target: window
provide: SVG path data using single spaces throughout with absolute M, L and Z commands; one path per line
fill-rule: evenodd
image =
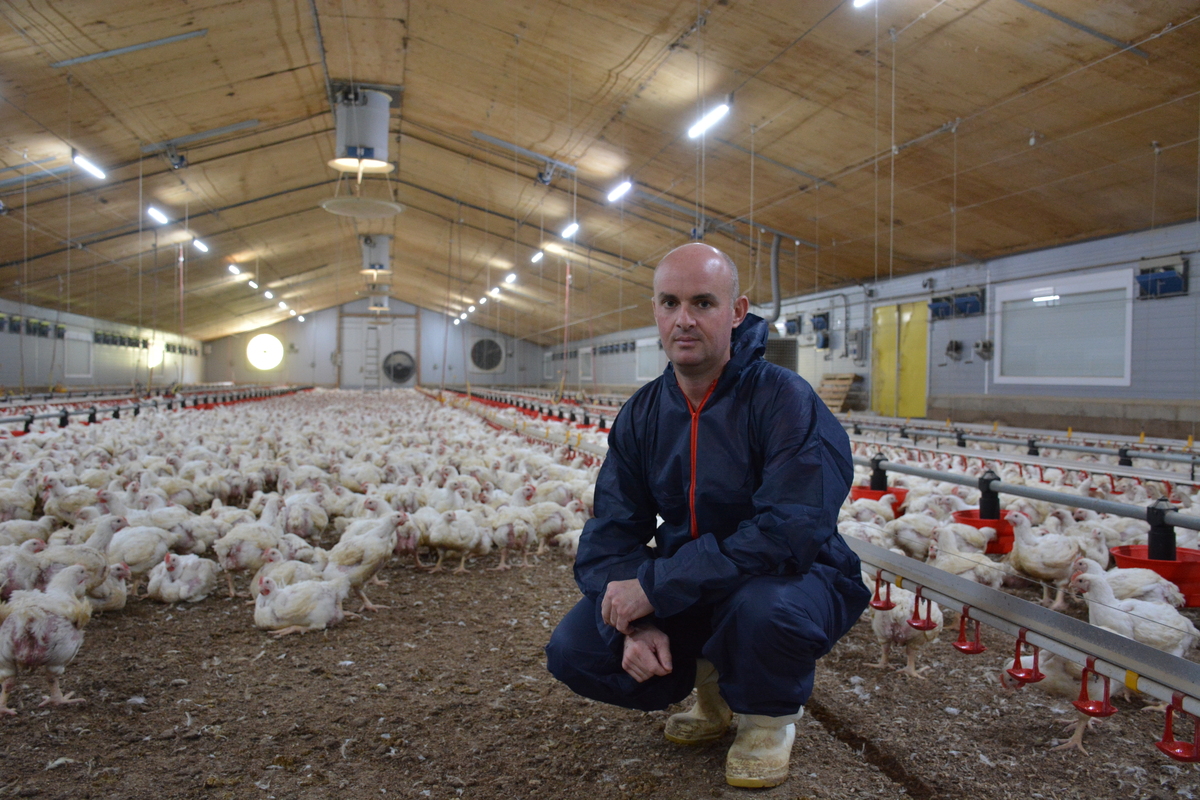
M 581 380 L 593 380 L 593 351 L 591 347 L 579 348 L 579 376 Z
M 553 359 L 553 353 L 543 353 L 543 380 L 554 380 L 555 374 Z
M 652 380 L 660 375 L 665 366 L 661 361 L 658 338 L 648 338 L 636 340 L 636 379 L 640 381 Z
M 74 331 L 65 331 L 64 345 L 65 349 L 64 378 L 92 378 L 92 338 L 86 334 Z
M 996 337 L 995 382 L 1003 383 L 1129 386 L 1131 374 L 1133 272 L 1127 269 L 1095 274 L 1022 283 L 998 288 L 995 293 L 998 308 Z

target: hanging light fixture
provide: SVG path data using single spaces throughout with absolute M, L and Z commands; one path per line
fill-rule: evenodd
M 366 278 L 365 294 L 370 296 L 369 311 L 377 313 L 390 311 L 389 296 L 392 271 L 390 265 L 390 245 L 393 238 L 389 235 L 359 235 L 362 258 L 362 266 L 360 271 Z
M 388 159 L 388 123 L 391 99 L 385 92 L 367 89 L 346 89 L 338 96 L 335 110 L 336 140 L 335 157 L 327 164 L 338 171 L 356 173 L 360 176 L 364 174 L 384 174 L 392 171 L 394 166 Z

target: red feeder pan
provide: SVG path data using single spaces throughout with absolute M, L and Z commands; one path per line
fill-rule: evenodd
M 988 520 L 979 518 L 979 509 L 970 509 L 953 512 L 952 516 L 955 522 L 972 526 L 978 529 L 986 528 L 992 528 L 996 530 L 996 537 L 989 542 L 985 552 L 989 554 L 1007 554 L 1013 549 L 1014 533 L 1013 526 L 1007 519 L 1014 512 L 1006 511 L 1001 512 L 1005 519 L 997 520 Z
M 899 516 L 903 514 L 898 510 L 904 506 L 908 490 L 899 487 L 891 488 L 885 491 L 872 490 L 864 486 L 851 486 L 850 495 L 851 500 L 868 499 L 878 501 L 885 495 L 890 494 L 896 498 L 892 506 L 894 516 Z
M 1176 560 L 1170 561 L 1149 559 L 1147 545 L 1122 545 L 1111 550 L 1119 568 L 1141 568 L 1150 569 L 1177 585 L 1184 596 L 1187 607 L 1200 607 L 1200 550 L 1180 547 L 1176 547 Z

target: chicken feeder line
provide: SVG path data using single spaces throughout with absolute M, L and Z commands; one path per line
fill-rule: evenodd
M 1200 455 L 1187 455 L 1174 453 L 1131 450 L 1128 446 L 1116 449 L 1043 441 L 1039 444 L 1037 438 L 1031 437 L 1027 439 L 1027 455 L 1038 455 L 1038 447 L 1097 455 L 1118 456 L 1120 466 L 1133 466 L 1132 458 L 1190 464 L 1194 471 L 1200 459 Z M 915 439 L 914 434 L 932 438 L 936 441 L 954 435 L 957 446 L 965 448 L 968 441 L 1014 446 L 1020 446 L 1020 442 L 1014 439 L 971 434 L 959 428 L 951 432 L 939 429 L 914 429 L 907 425 L 896 428 L 884 425 L 842 420 L 843 426 L 851 426 L 856 435 L 862 435 L 862 430 L 871 430 L 888 434 L 899 432 L 899 437 Z
M 1185 479 L 1183 474 L 1144 468 L 1086 464 L 1082 462 L 1016 454 L 1009 454 L 973 449 L 963 452 L 915 443 L 888 445 L 918 453 L 934 453 L 978 460 L 985 465 L 990 461 L 1037 467 L 1044 478 L 1044 470 L 1053 468 L 1089 474 L 1104 474 L 1115 480 L 1119 478 L 1131 478 L 1139 482 L 1150 481 L 1172 485 L 1178 483 L 1200 486 L 1200 482 Z M 863 438 L 851 440 L 867 445 L 879 444 L 873 440 Z M 1100 465 L 1101 469 L 1088 468 Z
M 1096 512 L 1149 521 L 1147 508 L 1139 506 L 1032 487 L 1005 483 L 996 478 L 987 479 L 955 473 L 944 472 L 886 461 L 882 461 L 879 466 L 887 472 L 897 472 L 938 481 L 957 484 L 992 492 L 1017 496 L 1065 506 L 1090 509 Z M 1164 523 L 1179 527 L 1200 530 L 1200 518 L 1182 514 L 1176 511 L 1166 511 L 1163 516 Z M 853 456 L 856 466 L 873 467 L 873 462 L 861 456 Z
M 39 414 L 29 414 L 0 418 L 0 424 L 19 423 L 23 425 L 23 433 L 31 433 L 33 421 L 57 418 L 60 429 L 68 426 L 70 417 L 87 415 L 89 424 L 98 421 L 98 413 L 112 411 L 112 419 L 119 419 L 121 410 L 132 410 L 135 417 L 140 415 L 142 407 L 160 408 L 164 402 L 157 398 L 124 406 L 119 405 L 100 409 L 94 406 L 89 408 L 46 412 Z M 228 402 L 265 397 L 275 397 L 306 390 L 313 387 L 299 387 L 290 389 L 257 390 L 253 392 L 235 393 L 230 394 Z M 176 398 L 167 398 L 166 403 L 166 410 L 173 410 L 173 404 Z M 178 398 L 182 408 L 186 406 L 186 398 Z
M 948 607 L 969 607 L 971 619 L 1015 637 L 1021 637 L 1028 646 L 1048 651 L 1081 665 L 1089 665 L 1095 674 L 1117 680 L 1131 689 L 1175 705 L 1178 711 L 1200 718 L 1200 665 L 983 585 L 967 580 L 853 537 L 846 537 L 846 542 L 868 568 L 903 589 L 906 582 L 921 588 L 922 597 Z

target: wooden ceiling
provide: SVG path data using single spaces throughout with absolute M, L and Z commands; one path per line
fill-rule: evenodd
M 752 301 L 770 301 L 767 261 L 773 231 L 787 234 L 781 255 L 784 296 L 1194 218 L 1197 213 L 1197 137 L 1200 126 L 1200 27 L 1195 0 L 881 0 L 856 9 L 850 1 L 512 0 L 311 0 L 235 2 L 212 0 L 9 0 L 0 10 L 0 297 L 211 339 L 268 324 L 285 316 L 278 299 L 303 314 L 360 297 L 358 233 L 393 234 L 394 298 L 456 314 L 515 271 L 517 280 L 475 313 L 477 323 L 541 343 L 573 339 L 648 324 L 652 264 L 697 230 L 736 259 Z M 356 183 L 325 166 L 335 150 L 330 86 L 341 81 L 404 87 L 391 115 L 393 174 Z M 401 202 L 407 210 L 388 221 L 356 221 L 319 208 L 321 199 L 354 193 Z M 698 143 L 684 133 L 700 113 L 732 92 L 733 110 Z M 536 179 L 547 163 L 476 137 L 478 132 L 565 164 L 546 186 Z M 178 170 L 147 145 L 205 133 L 177 150 L 188 164 Z M 191 33 L 171 43 L 64 66 L 58 62 Z M 107 171 L 102 181 L 69 166 L 73 147 Z M 627 176 L 638 188 L 614 205 L 604 195 Z M 151 203 L 173 219 L 161 228 L 143 213 Z M 557 234 L 573 218 L 582 226 L 572 242 Z M 541 244 L 549 248 L 540 264 L 529 261 Z

